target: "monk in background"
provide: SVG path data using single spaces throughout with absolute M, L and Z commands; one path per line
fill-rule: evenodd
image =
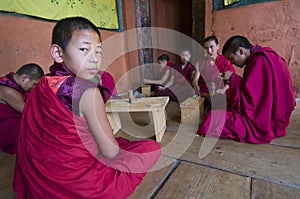
M 205 98 L 204 105 L 206 110 L 211 110 L 211 99 L 213 96 L 216 100 L 218 97 L 218 95 L 222 95 L 226 94 L 226 91 L 229 87 L 228 83 L 222 80 L 219 76 L 227 71 L 235 72 L 233 64 L 225 57 L 218 52 L 220 46 L 217 37 L 212 35 L 205 38 L 203 42 L 203 46 L 206 52 L 206 56 L 202 59 L 197 62 L 195 76 L 193 80 L 193 86 L 197 95 L 200 95 Z
M 168 96 L 170 99 L 170 101 L 181 102 L 195 94 L 194 90 L 192 86 L 192 81 L 194 77 L 195 73 L 195 68 L 190 62 L 192 55 L 191 51 L 187 49 L 185 49 L 181 51 L 180 56 L 180 61 L 172 65 L 170 72 L 171 72 L 171 76 L 168 81 L 163 84 L 165 85 L 159 86 L 158 85 L 157 92 L 157 96 Z
M 219 75 L 220 73 L 224 73 L 227 71 L 235 72 L 234 66 L 231 63 L 231 62 L 222 55 L 218 53 L 218 51 L 220 47 L 217 37 L 213 35 L 212 35 L 210 36 L 209 36 L 204 39 L 203 46 L 207 54 L 207 56 L 203 59 L 198 61 L 197 63 L 195 76 L 193 80 L 193 82 L 196 94 L 201 94 L 205 95 L 210 93 L 210 87 L 211 83 L 215 83 L 215 89 L 222 89 L 224 88 L 224 84 L 222 80 L 220 80 Z
M 13 71 L 6 75 L 2 75 L 0 78 L 0 150 L 10 154 L 15 154 L 17 150 L 17 146 L 19 131 L 20 127 L 21 115 L 23 111 L 25 103 L 30 93 L 32 88 L 37 84 L 40 79 L 44 74 L 42 69 L 39 65 L 32 63 L 22 65 L 15 74 Z
M 159 85 L 160 86 L 165 85 L 165 84 L 171 77 L 171 67 L 172 67 L 174 63 L 173 62 L 169 60 L 169 56 L 167 54 L 163 54 L 158 57 L 158 61 L 161 67 L 160 76 L 161 78 L 157 80 L 145 79 L 144 78 L 144 82 L 145 84 L 149 84 L 151 85 L 151 89 L 152 93 L 151 96 L 156 96 L 157 90 Z
M 229 87 L 228 91 L 231 107 L 228 111 L 222 110 L 213 110 L 208 113 L 198 130 L 198 134 L 213 137 L 228 138 L 240 142 L 244 142 L 260 144 L 270 143 L 275 138 L 286 135 L 286 129 L 289 123 L 291 114 L 295 107 L 295 96 L 293 88 L 291 76 L 287 65 L 284 59 L 280 56 L 272 49 L 268 47 L 262 47 L 258 45 L 252 45 L 244 36 L 233 36 L 227 40 L 221 53 L 234 64 L 239 67 L 245 67 L 243 77 L 241 77 L 230 71 L 225 73 L 224 79 L 229 82 Z

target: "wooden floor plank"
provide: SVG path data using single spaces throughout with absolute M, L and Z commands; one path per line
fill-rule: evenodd
M 200 159 L 198 154 L 204 138 L 196 136 L 195 131 L 187 131 L 180 126 L 180 111 L 178 103 L 169 103 L 166 108 L 167 116 L 167 128 L 161 144 L 163 156 L 155 166 L 145 177 L 134 193 L 130 197 L 130 199 L 151 197 L 156 191 L 160 190 L 155 198 L 212 198 L 250 198 L 249 193 L 249 177 L 256 178 L 252 180 L 252 198 L 299 198 L 300 182 L 300 143 L 299 139 L 300 135 L 300 104 L 298 104 L 296 109 L 292 114 L 286 136 L 281 138 L 275 139 L 271 144 L 265 145 L 254 145 L 242 143 L 238 143 L 231 140 L 219 140 L 210 153 L 205 158 Z M 15 160 L 15 156 L 0 152 L 0 198 L 10 199 L 14 199 L 15 195 L 12 189 L 12 183 Z M 153 135 L 150 130 L 152 126 L 148 112 L 140 115 L 130 115 L 129 123 L 132 117 L 135 123 L 142 127 L 129 132 L 121 132 L 116 135 L 125 137 L 131 140 L 139 140 Z M 177 168 L 173 165 L 181 161 Z M 144 134 L 139 132 L 145 131 L 147 124 L 147 129 Z M 238 189 L 242 184 L 242 190 Z M 235 195 L 226 196 L 230 193 Z M 148 137 L 155 140 L 155 137 Z M 175 168 L 174 173 L 170 172 Z M 166 178 L 169 174 L 171 178 Z M 132 128 L 129 124 L 128 129 Z
M 299 132 L 300 128 L 300 103 L 298 103 L 296 108 L 292 113 L 290 120 L 290 125 L 289 123 L 288 129 L 298 130 Z
M 16 197 L 15 193 L 14 193 L 12 188 L 12 184 L 8 184 L 10 185 L 7 185 L 3 187 L 0 188 L 0 198 L 3 199 L 15 199 Z
M 289 147 L 296 148 L 300 149 L 300 105 L 297 105 L 296 109 L 293 112 L 291 116 L 289 125 L 287 129 L 286 136 L 278 138 L 273 140 L 271 144 L 277 145 L 280 146 L 284 146 Z
M 11 155 L 0 151 L 0 198 L 7 199 L 11 199 L 15 198 L 15 194 L 13 191 L 12 185 L 13 179 L 14 170 L 16 157 L 15 155 Z
M 300 132 L 295 130 L 289 130 L 286 135 L 286 136 L 275 139 L 270 143 L 273 145 L 288 147 L 300 149 Z
M 164 178 L 166 178 L 171 170 L 175 163 L 175 160 L 167 157 L 162 156 L 159 161 L 144 178 L 142 182 L 137 188 L 133 194 L 128 197 L 128 199 L 146 198 L 150 198 L 155 191 L 159 188 L 161 183 L 163 183 Z
M 268 144 L 266 145 L 259 145 L 240 143 L 230 140 L 219 140 L 210 153 L 204 159 L 200 159 L 198 155 L 203 138 L 204 137 L 197 137 L 189 149 L 181 158 L 181 159 L 228 171 L 238 174 L 266 180 L 272 182 L 276 182 L 298 188 L 300 188 L 300 150 L 289 148 L 276 146 Z
M 218 170 L 191 163 L 185 162 L 181 162 L 179 166 L 171 176 L 167 182 L 163 187 L 158 193 L 155 199 L 185 199 L 208 198 L 215 199 L 213 198 L 232 199 L 242 199 L 250 197 L 250 182 L 249 178 Z
M 298 130 L 299 132 L 300 126 L 300 117 L 297 121 L 290 123 L 288 127 L 287 126 L 287 130 Z
M 254 179 L 252 181 L 252 189 L 251 198 L 255 198 L 254 199 L 258 198 L 265 199 L 263 198 L 270 199 L 300 199 L 300 189 L 292 188 L 293 187 L 284 186 L 277 184 L 265 181 Z

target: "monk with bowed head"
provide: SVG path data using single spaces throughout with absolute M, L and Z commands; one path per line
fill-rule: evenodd
M 237 35 L 228 39 L 223 48 L 222 54 L 234 64 L 239 67 L 244 67 L 243 78 L 230 71 L 225 73 L 224 79 L 229 80 L 229 86 L 228 93 L 231 106 L 230 110 L 213 110 L 208 113 L 198 130 L 198 134 L 211 137 L 216 137 L 232 139 L 239 142 L 244 142 L 260 144 L 270 143 L 275 138 L 286 135 L 286 129 L 289 123 L 291 114 L 295 107 L 295 96 L 293 88 L 291 76 L 287 65 L 284 59 L 280 56 L 272 49 L 268 47 L 262 47 L 258 45 L 252 45 L 247 38 Z

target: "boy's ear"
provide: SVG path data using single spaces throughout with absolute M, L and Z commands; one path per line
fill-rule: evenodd
M 29 75 L 23 74 L 22 73 L 20 80 L 21 78 L 21 82 L 24 82 L 22 83 L 30 81 L 30 79 Z
M 237 52 L 240 54 L 238 55 L 243 55 L 245 52 L 244 53 L 245 49 L 244 47 L 238 47 Z
M 62 51 L 61 47 L 56 44 L 52 44 L 50 48 L 50 52 L 52 57 L 54 61 L 58 63 L 62 63 L 63 61 L 62 55 Z

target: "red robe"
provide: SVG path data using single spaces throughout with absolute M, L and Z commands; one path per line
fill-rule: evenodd
M 162 82 L 161 84 L 147 84 L 145 85 L 150 85 L 151 87 L 151 92 L 154 92 L 150 95 L 153 96 L 157 96 L 158 88 L 160 86 L 162 86 L 169 81 L 171 75 L 170 74 L 169 72 L 168 78 L 164 81 L 166 82 Z M 165 67 L 161 69 L 160 73 L 160 77 L 161 79 L 170 68 L 171 70 L 171 68 L 174 63 L 171 61 L 169 61 L 167 62 Z M 138 91 L 142 92 L 140 87 L 139 89 L 136 90 L 140 90 Z
M 153 140 L 147 140 L 131 142 L 121 138 L 117 138 L 120 148 L 120 152 L 118 156 L 111 160 L 97 157 L 98 149 L 92 135 L 89 131 L 88 125 L 86 119 L 75 115 L 57 97 L 49 86 L 49 82 L 55 77 L 43 77 L 35 88 L 25 106 L 26 117 L 22 117 L 16 165 L 14 184 L 14 189 L 18 198 L 71 198 L 98 198 L 126 198 L 132 193 L 150 168 L 156 163 L 160 156 L 160 145 Z M 57 78 L 65 78 L 61 76 Z
M 223 88 L 224 86 L 223 82 L 218 76 L 219 73 L 223 73 L 227 71 L 230 71 L 235 72 L 234 68 L 230 61 L 227 59 L 222 55 L 218 54 L 215 63 L 215 65 L 212 65 L 209 60 L 205 59 L 198 62 L 198 70 L 200 71 L 200 75 L 201 75 L 198 81 L 199 88 L 200 90 L 198 91 L 202 94 L 205 94 L 209 93 L 209 87 L 211 82 L 215 82 L 215 87 L 216 89 Z
M 18 136 L 20 127 L 21 113 L 18 112 L 9 105 L 7 104 L 0 103 L 0 150 L 6 152 L 6 153 L 15 154 L 17 150 L 17 148 Z M 14 89 L 20 93 L 25 101 L 26 100 L 29 93 L 30 92 L 26 92 L 20 87 L 19 87 L 13 77 L 14 73 L 10 73 L 4 77 L 0 78 L 0 85 L 6 86 Z
M 96 76 L 95 79 L 95 83 L 100 84 L 97 86 L 101 85 L 108 89 L 106 90 L 101 90 L 103 97 L 104 101 L 106 101 L 112 96 L 116 95 L 117 91 L 116 92 L 115 82 L 113 77 L 110 73 L 100 70 L 99 70 L 98 74 L 99 74 L 101 78 L 100 82 L 99 80 Z M 54 62 L 54 63 L 50 68 L 50 73 L 47 75 L 56 76 L 64 76 L 75 75 L 71 72 L 70 72 L 64 64 L 65 63 L 60 63 Z
M 21 115 L 22 114 L 16 111 L 10 106 L 9 105 L 0 103 L 0 150 L 10 154 L 15 154 L 17 150 L 18 135 L 20 127 Z
M 102 85 L 106 87 L 110 92 L 112 96 L 113 94 L 113 96 L 117 94 L 116 88 L 115 86 L 115 82 L 113 77 L 110 73 L 103 71 L 99 71 L 99 73 L 101 76 L 101 81 Z
M 170 69 L 174 64 L 172 61 L 168 61 L 165 67 L 161 70 L 160 75 L 163 76 L 166 72 L 166 71 Z
M 243 78 L 235 74 L 230 77 L 229 99 L 232 106 L 230 110 L 213 110 L 209 112 L 198 130 L 198 134 L 223 138 L 229 138 L 241 142 L 245 142 L 261 144 L 271 142 L 274 138 L 286 135 L 286 129 L 289 123 L 290 116 L 295 107 L 295 96 L 290 73 L 287 65 L 283 58 L 278 55 L 271 48 L 263 48 L 257 45 L 251 49 L 251 56 L 249 57 L 244 71 Z
M 195 70 L 194 66 L 190 63 L 186 63 L 188 64 L 183 68 L 181 63 L 176 63 L 172 65 L 171 75 L 174 75 L 174 81 L 173 85 L 168 88 L 164 90 L 159 90 L 157 93 L 158 96 L 168 96 L 170 97 L 170 101 L 177 101 L 181 102 L 185 100 L 188 97 L 193 96 L 194 92 L 194 91 L 191 85 L 192 79 L 192 75 Z

